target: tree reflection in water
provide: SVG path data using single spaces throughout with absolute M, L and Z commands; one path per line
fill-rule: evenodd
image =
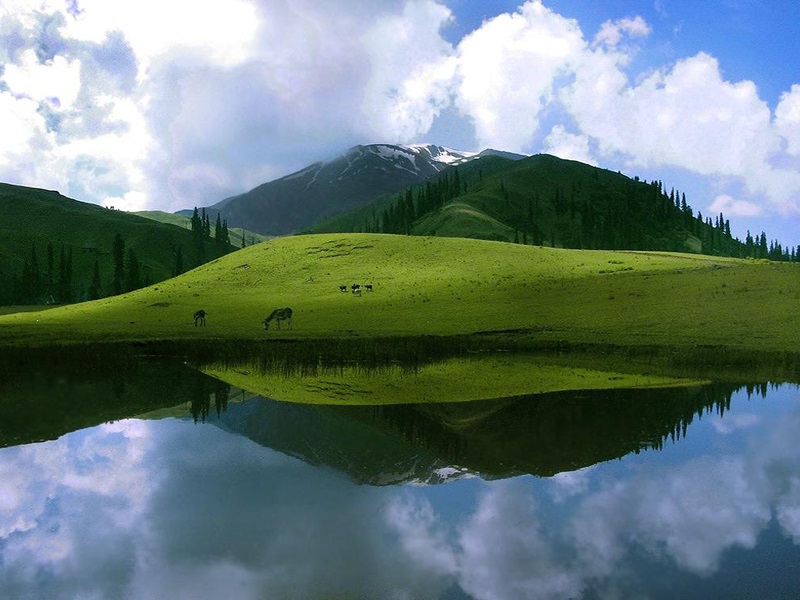
M 562 393 L 463 403 L 381 406 L 317 406 L 262 400 L 247 407 L 244 419 L 236 406 L 222 420 L 226 427 L 269 447 L 316 464 L 325 464 L 345 472 L 358 483 L 392 484 L 407 480 L 434 482 L 442 480 L 444 468 L 451 467 L 492 479 L 528 474 L 543 476 L 575 470 L 644 450 L 663 448 L 665 443 L 682 439 L 691 423 L 706 414 L 723 415 L 729 408 L 735 386 L 718 384 L 699 387 L 658 390 L 622 390 L 587 393 Z
M 80 430 L 50 442 L 0 449 L 0 597 L 81 598 L 304 598 L 514 599 L 519 598 L 795 598 L 800 590 L 800 451 L 795 441 L 800 423 L 797 387 L 741 389 L 731 394 L 730 386 L 658 391 L 551 396 L 439 407 L 322 407 L 293 405 L 262 399 L 233 403 L 215 418 L 208 385 L 200 389 L 210 401 L 206 424 L 194 424 L 185 403 L 182 419 L 126 420 Z M 532 477 L 521 472 L 547 472 L 572 465 L 553 477 Z M 445 479 L 445 485 L 419 485 Z M 125 395 L 135 385 L 125 380 Z M 602 437 L 590 443 L 576 439 Z

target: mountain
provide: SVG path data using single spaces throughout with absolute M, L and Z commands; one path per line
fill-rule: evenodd
M 458 151 L 431 144 L 406 146 L 385 144 L 358 145 L 332 161 L 315 163 L 295 173 L 261 185 L 248 192 L 228 198 L 206 209 L 214 220 L 219 212 L 230 228 L 244 227 L 265 235 L 278 235 L 300 232 L 322 219 L 362 206 L 414 184 L 422 183 L 450 166 L 461 164 L 479 156 L 478 154 Z
M 123 290 L 161 281 L 234 249 L 207 240 L 200 255 L 197 240 L 190 230 L 68 198 L 54 191 L 0 183 L 0 270 L 0 305 L 62 303 L 106 296 L 113 292 L 116 264 L 113 253 L 115 239 L 118 234 L 124 245 L 123 271 L 120 275 Z
M 768 249 L 765 235 L 741 241 L 732 237 L 729 222 L 721 215 L 714 215 L 714 220 L 696 215 L 680 190 L 667 189 L 661 181 L 646 181 L 582 163 L 542 154 L 512 161 L 495 152 L 463 162 L 434 176 L 425 182 L 341 215 L 322 220 L 309 229 L 313 232 L 375 232 L 474 238 L 571 248 L 678 251 L 720 255 L 795 260 L 796 254 L 781 251 L 779 243 Z

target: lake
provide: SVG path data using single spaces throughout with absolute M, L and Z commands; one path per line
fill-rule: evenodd
M 303 405 L 259 397 L 188 367 L 185 357 L 104 356 L 102 361 L 77 351 L 27 358 L 6 356 L 0 394 L 0 597 L 12 599 L 293 598 L 503 599 L 526 598 L 800 598 L 800 389 L 797 385 L 719 383 L 660 389 L 560 392 L 467 402 L 364 406 Z

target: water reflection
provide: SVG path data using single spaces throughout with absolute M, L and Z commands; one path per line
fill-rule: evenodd
M 647 449 L 657 449 L 684 436 L 690 423 L 706 414 L 723 415 L 730 405 L 733 389 L 725 384 L 665 390 L 611 390 L 600 393 L 560 393 L 463 403 L 373 406 L 318 406 L 270 401 L 233 405 L 220 419 L 223 426 L 268 447 L 299 457 L 309 463 L 326 465 L 345 473 L 356 482 L 378 485 L 408 482 L 432 483 L 467 474 L 477 474 L 486 479 L 506 478 L 521 474 L 545 476 L 586 467 Z
M 306 406 L 256 398 L 240 401 L 242 393 L 186 367 L 183 356 L 154 362 L 135 352 L 103 353 L 109 368 L 99 367 L 97 355 L 40 355 L 40 363 L 0 361 L 0 430 L 5 448 L 0 449 L 0 598 L 304 598 L 512 599 L 517 598 L 797 598 L 800 588 L 800 388 L 790 385 L 738 387 L 722 384 L 671 389 L 562 393 L 447 405 L 357 406 Z M 53 441 L 12 445 L 42 437 Z
M 725 411 L 706 411 L 688 425 L 686 437 L 663 447 L 547 478 L 521 476 L 495 481 L 474 477 L 433 485 L 360 486 L 334 469 L 318 467 L 225 430 L 263 400 L 230 407 L 218 426 L 193 424 L 192 419 L 127 420 L 73 432 L 54 441 L 0 450 L 0 597 L 99 598 L 465 598 L 796 597 L 800 589 L 800 447 L 795 443 L 800 425 L 800 389 L 786 386 L 770 390 L 767 399 L 738 390 Z
M 224 410 L 230 390 L 229 384 L 205 376 L 187 367 L 183 355 L 148 356 L 143 348 L 113 345 L 104 346 L 47 348 L 31 350 L 0 349 L 0 447 L 54 438 L 74 430 L 112 420 L 130 417 L 160 408 L 187 404 L 196 420 L 204 420 L 213 408 L 219 414 Z

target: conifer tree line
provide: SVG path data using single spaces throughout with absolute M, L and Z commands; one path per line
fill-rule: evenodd
M 120 233 L 116 233 L 109 248 L 96 250 L 91 268 L 86 269 L 87 257 L 81 259 L 85 273 L 75 276 L 75 259 L 72 246 L 62 245 L 57 249 L 50 241 L 45 245 L 32 243 L 29 251 L 24 258 L 22 266 L 16 270 L 0 267 L 0 305 L 29 305 L 62 304 L 96 299 L 121 294 L 147 286 L 152 283 L 149 270 L 141 261 L 135 249 L 129 245 Z M 218 216 L 213 238 L 209 219 L 204 210 L 199 215 L 196 208 L 192 223 L 194 257 L 184 257 L 183 248 L 179 245 L 173 248 L 173 264 L 171 275 L 176 276 L 187 270 L 232 250 L 226 222 Z
M 191 218 L 191 228 L 195 258 L 195 265 L 203 264 L 206 260 L 206 253 L 207 245 L 214 244 L 217 246 L 215 254 L 219 254 L 219 250 L 225 252 L 231 248 L 229 232 L 227 224 L 227 220 L 221 220 L 219 212 L 217 215 L 213 239 L 211 235 L 211 226 L 209 216 L 204 208 L 200 211 L 194 206 L 193 214 Z
M 31 245 L 29 253 L 25 256 L 21 270 L 16 272 L 0 272 L 0 304 L 23 304 L 69 302 L 73 300 L 73 262 L 72 249 L 61 246 L 57 255 L 52 243 L 48 243 L 43 254 L 41 248 L 37 249 L 35 244 Z
M 467 184 L 462 182 L 458 168 L 445 172 L 416 188 L 409 188 L 402 194 L 383 212 L 380 218 L 366 224 L 366 232 L 374 232 L 404 234 L 411 234 L 412 225 L 418 219 L 437 210 L 458 196 L 467 193 Z
M 471 190 L 479 190 L 481 194 L 469 196 L 469 202 L 513 228 L 516 243 L 580 249 L 686 251 L 712 255 L 800 262 L 800 247 L 789 247 L 768 239 L 764 231 L 754 237 L 749 231 L 743 242 L 731 234 L 730 221 L 721 213 L 707 218 L 699 212 L 695 215 L 684 194 L 674 188 L 667 192 L 662 181 L 647 182 L 594 170 L 590 186 L 582 179 L 567 184 L 544 186 L 531 186 L 496 178 L 483 186 L 480 171 L 469 182 L 456 166 L 421 185 L 411 187 L 394 197 L 383 211 L 365 220 L 363 231 L 411 235 L 421 219 Z

